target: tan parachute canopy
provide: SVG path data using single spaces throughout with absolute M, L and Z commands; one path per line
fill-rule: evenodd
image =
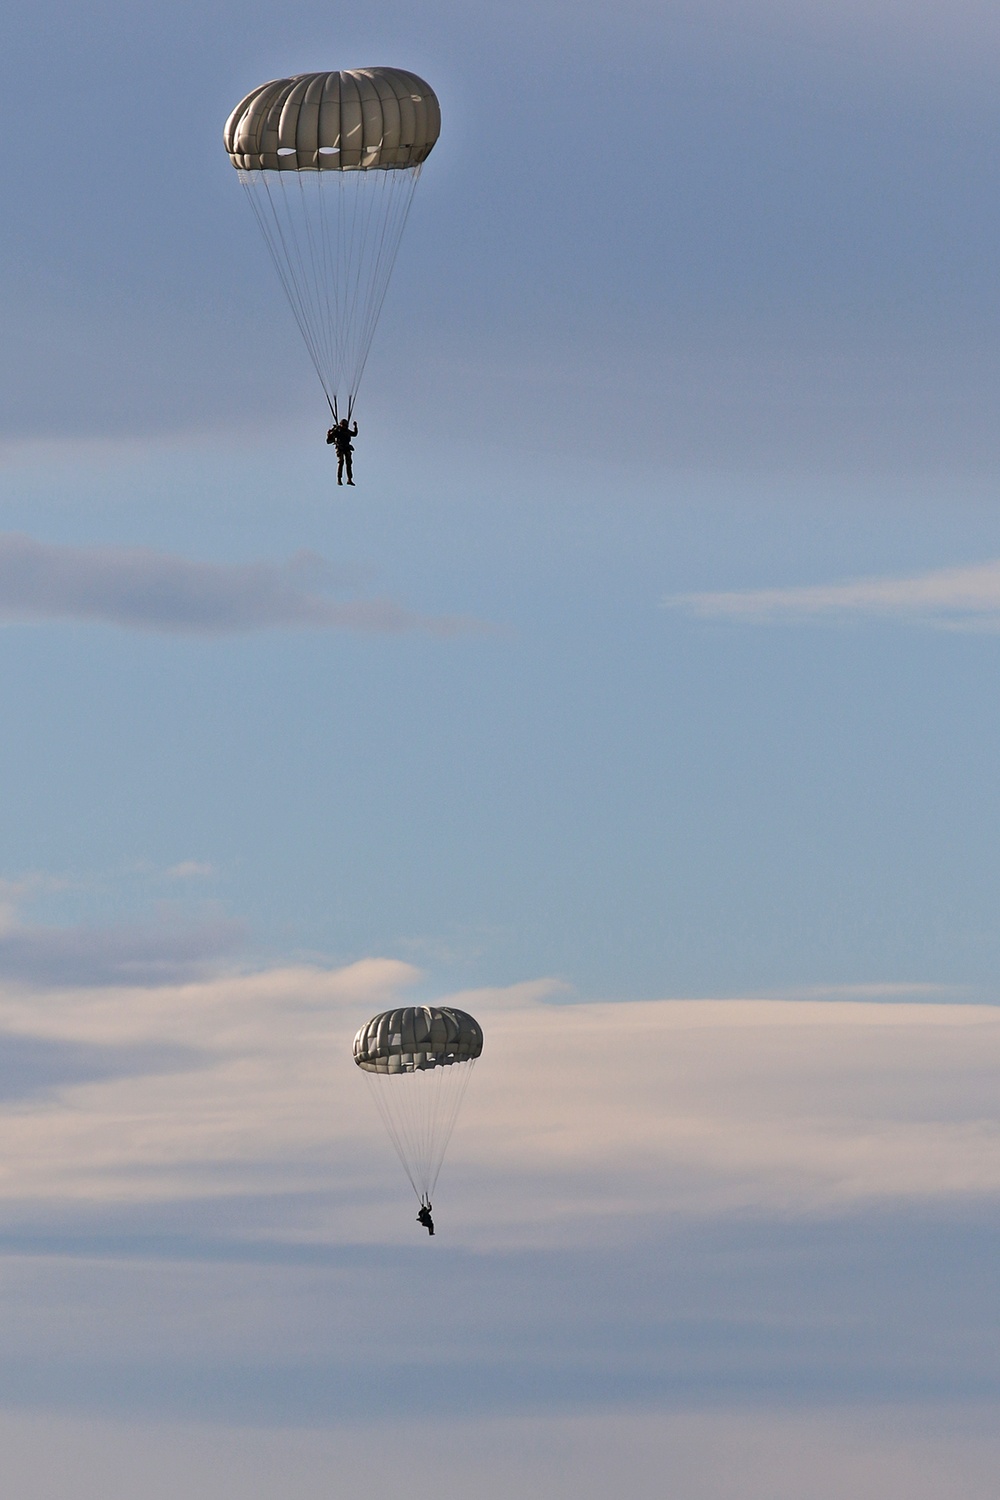
M 357 1032 L 354 1043 L 354 1059 L 371 1085 L 377 1105 L 406 1174 L 422 1203 L 429 1203 L 472 1069 L 483 1048 L 483 1030 L 469 1013 L 451 1007 L 420 1006 L 396 1009 L 378 1014 Z
M 433 89 L 415 74 L 399 69 L 381 67 L 299 75 L 266 83 L 248 94 L 230 115 L 224 130 L 225 145 L 235 167 L 244 170 L 381 170 L 417 167 L 427 158 L 440 133 L 440 107 Z
M 415 74 L 399 69 L 380 67 L 307 74 L 274 80 L 255 89 L 238 104 L 224 126 L 224 145 L 240 176 L 334 416 L 351 415 L 420 171 L 440 132 L 440 106 L 432 88 Z

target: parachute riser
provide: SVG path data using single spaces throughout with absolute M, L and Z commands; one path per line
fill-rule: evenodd
M 339 423 L 340 417 L 338 406 L 338 401 L 335 394 L 332 398 L 328 393 L 324 392 L 335 424 Z M 348 398 L 347 417 L 348 422 L 352 421 L 355 399 L 353 395 Z

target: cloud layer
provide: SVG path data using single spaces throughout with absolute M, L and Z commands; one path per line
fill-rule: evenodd
M 928 624 L 941 628 L 1000 629 L 1000 559 L 982 564 L 944 569 L 904 578 L 876 577 L 837 584 L 725 592 L 689 593 L 669 596 L 664 605 L 706 619 L 727 619 L 752 623 L 789 623 L 823 619 L 840 620 L 863 617 L 887 618 Z
M 160 987 L 0 987 L 0 1055 L 31 1062 L 33 1089 L 0 1096 L 3 1283 L 0 1403 L 326 1427 L 389 1415 L 423 1421 L 503 1420 L 637 1404 L 689 1410 L 693 1401 L 862 1399 L 962 1392 L 989 1401 L 1000 1392 L 994 1305 L 1000 1158 L 994 1087 L 1000 1060 L 1000 1007 L 905 1003 L 737 1001 L 573 1005 L 552 981 L 453 996 L 481 1018 L 487 1038 L 437 1195 L 438 1237 L 429 1242 L 414 1225 L 415 1205 L 350 1053 L 358 1020 L 419 992 L 416 969 L 373 958 L 341 969 L 288 968 Z M 927 1297 L 947 1267 L 947 1302 Z
M 1000 1133 L 993 1118 L 1000 1057 L 1000 1007 L 986 1005 L 853 1001 L 672 1001 L 584 1005 L 538 1003 L 562 987 L 544 983 L 455 997 L 483 1019 L 487 1040 L 445 1174 L 462 1180 L 463 1224 L 451 1232 L 467 1245 L 593 1246 L 666 1216 L 753 1212 L 809 1215 L 900 1203 L 1000 1201 Z M 352 1034 L 367 1014 L 399 1002 L 418 972 L 397 960 L 370 960 L 334 971 L 303 967 L 148 987 L 98 985 L 84 954 L 82 987 L 0 988 L 0 1029 L 23 1045 L 142 1049 L 138 1074 L 73 1083 L 21 1122 L 0 1166 L 0 1197 L 114 1202 L 124 1181 L 135 1204 L 251 1193 L 295 1199 L 283 1213 L 284 1235 L 344 1244 L 408 1232 L 397 1211 L 404 1183 L 352 1062 Z M 319 1204 L 333 1188 L 357 1209 L 331 1217 Z M 170 1071 L 148 1078 L 157 1047 L 164 1049 Z M 191 1069 L 177 1071 L 178 1048 L 193 1048 Z
M 283 563 L 223 564 L 200 562 L 146 548 L 102 546 L 86 547 L 44 543 L 22 534 L 0 534 L 0 622 L 13 623 L 71 619 L 149 631 L 212 635 L 276 628 L 329 629 L 390 633 L 418 630 L 447 636 L 477 628 L 470 621 L 418 615 L 387 599 L 337 601 L 329 596 L 339 581 L 333 567 L 318 555 L 303 551 Z
M 74 1500 L 135 1500 L 138 1473 L 144 1500 L 174 1500 L 181 1494 L 224 1500 L 309 1500 L 329 1490 L 334 1473 L 339 1500 L 394 1500 L 403 1486 L 411 1500 L 438 1500 L 442 1496 L 476 1495 L 477 1500 L 505 1500 L 518 1493 L 551 1500 L 605 1500 L 609 1494 L 660 1494 L 667 1474 L 671 1492 L 695 1500 L 869 1500 L 946 1500 L 960 1475 L 962 1500 L 994 1500 L 1000 1451 L 994 1409 L 959 1415 L 946 1406 L 906 1412 L 879 1404 L 873 1411 L 841 1406 L 818 1413 L 716 1410 L 627 1414 L 599 1410 L 576 1416 L 524 1416 L 511 1420 L 425 1419 L 396 1426 L 383 1421 L 324 1432 L 253 1427 L 212 1429 L 202 1423 L 168 1426 L 37 1418 L 20 1413 L 0 1417 L 0 1433 L 10 1489 L 22 1500 L 72 1495 Z

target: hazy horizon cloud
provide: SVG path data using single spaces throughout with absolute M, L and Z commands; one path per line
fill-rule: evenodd
M 653 1494 L 669 1474 L 672 1490 L 691 1500 L 723 1500 L 737 1492 L 742 1500 L 862 1500 L 903 1494 L 907 1500 L 941 1500 L 961 1474 L 963 1500 L 990 1500 L 1000 1457 L 994 1410 L 956 1411 L 953 1402 L 923 1402 L 917 1410 L 839 1400 L 812 1411 L 797 1406 L 724 1410 L 716 1402 L 675 1411 L 622 1411 L 620 1404 L 590 1405 L 585 1413 L 520 1413 L 512 1417 L 426 1414 L 397 1424 L 363 1417 L 324 1430 L 263 1424 L 208 1427 L 196 1417 L 165 1426 L 152 1420 L 97 1420 L 59 1413 L 42 1422 L 32 1413 L 12 1412 L 0 1418 L 0 1434 L 9 1474 L 26 1482 L 19 1493 L 35 1498 L 72 1494 L 74 1500 L 134 1500 L 136 1474 L 141 1472 L 143 1500 L 176 1500 L 179 1495 L 198 1495 L 206 1468 L 213 1476 L 212 1500 L 274 1500 L 278 1475 L 282 1500 L 315 1500 L 335 1473 L 339 1500 L 397 1500 L 402 1474 L 410 1500 L 438 1500 L 441 1495 L 475 1495 L 478 1500 L 506 1500 L 521 1493 L 543 1500 L 606 1500 L 609 1494 Z M 887 1490 L 886 1474 L 898 1475 L 906 1488 Z M 539 1454 L 546 1456 L 544 1490 L 538 1488 Z M 739 1474 L 739 1491 L 729 1489 L 731 1474 Z

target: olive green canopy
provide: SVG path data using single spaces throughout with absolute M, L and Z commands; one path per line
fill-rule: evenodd
M 415 74 L 395 68 L 380 67 L 298 75 L 269 82 L 248 93 L 225 122 L 224 141 L 234 166 L 243 170 L 336 171 L 410 168 L 421 164 L 431 152 L 440 132 L 440 106 L 432 88 Z

